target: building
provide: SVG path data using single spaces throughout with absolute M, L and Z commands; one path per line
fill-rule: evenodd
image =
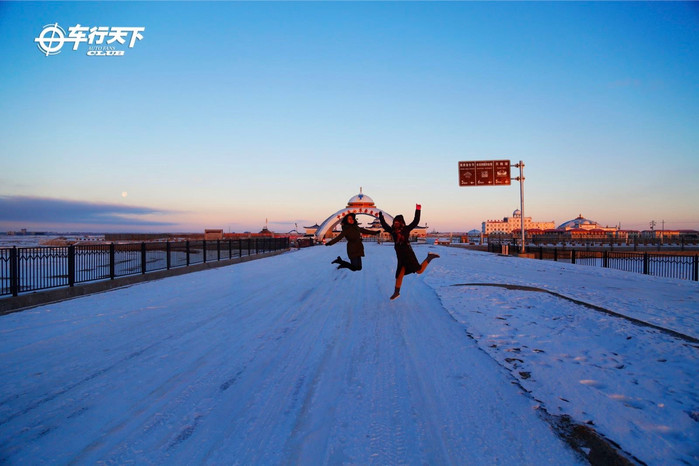
M 650 240 L 670 241 L 679 242 L 685 241 L 696 242 L 699 237 L 699 233 L 695 230 L 689 230 L 685 229 L 681 230 L 677 229 L 663 229 L 661 230 L 644 230 L 638 233 L 639 239 L 643 241 Z
M 372 198 L 363 193 L 360 186 L 360 193 L 349 199 L 347 205 L 328 217 L 320 226 L 306 227 L 306 234 L 313 234 L 318 242 L 336 236 L 340 230 L 336 230 L 344 217 L 351 213 L 358 217 L 357 220 L 361 222 L 360 216 L 366 216 L 370 218 L 371 223 L 364 228 L 376 230 L 382 230 L 381 226 L 378 220 L 379 214 L 382 213 L 386 222 L 390 225 L 393 220 L 393 216 L 382 210 L 377 207 Z M 427 226 L 417 226 L 411 233 L 411 238 L 413 239 L 426 237 L 427 230 Z M 383 231 L 378 239 L 388 239 L 389 235 Z M 413 219 L 405 219 L 409 222 Z
M 597 241 L 620 240 L 627 241 L 628 232 L 623 231 L 623 239 L 619 237 L 621 230 L 618 226 L 613 227 L 603 226 L 595 221 L 586 218 L 579 214 L 579 216 L 560 225 L 557 230 L 562 238 L 568 241 Z
M 223 229 L 205 229 L 204 238 L 205 240 L 209 241 L 222 240 L 223 238 Z
M 476 229 L 473 229 L 467 232 L 467 236 L 466 238 L 469 243 L 480 244 L 481 242 L 481 231 L 480 231 Z
M 512 217 L 504 217 L 503 220 L 488 220 L 482 223 L 482 233 L 487 236 L 493 234 L 510 234 L 514 231 L 520 231 L 522 218 L 520 210 L 518 209 L 513 212 Z M 544 230 L 555 228 L 555 224 L 553 221 L 547 222 L 536 222 L 532 221 L 531 217 L 524 217 L 524 231 L 533 229 Z
M 586 230 L 598 230 L 608 232 L 614 232 L 620 229 L 617 227 L 603 227 L 598 223 L 594 221 L 584 218 L 581 214 L 579 216 L 560 225 L 558 229 L 565 231 Z
M 316 232 L 320 226 L 317 223 L 312 226 L 306 226 L 302 227 L 305 229 L 305 236 L 314 236 Z
M 588 243 L 592 242 L 603 243 L 612 241 L 617 242 L 627 242 L 629 237 L 633 236 L 634 232 L 630 230 L 622 230 L 617 226 L 613 227 L 603 226 L 596 222 L 580 215 L 563 223 L 556 228 L 527 230 L 527 234 L 535 244 L 578 243 Z

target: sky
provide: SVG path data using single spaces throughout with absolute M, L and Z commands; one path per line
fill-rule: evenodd
M 258 260 L 149 282 L 44 305 L 0 317 L 0 458 L 7 464 L 363 464 L 571 465 L 588 464 L 557 435 L 556 421 L 567 415 L 573 424 L 596 432 L 639 465 L 689 465 L 699 461 L 699 404 L 697 355 L 699 286 L 691 280 L 668 279 L 604 268 L 516 258 L 440 246 L 417 245 L 416 256 L 439 253 L 422 275 L 406 275 L 398 300 L 388 300 L 394 288 L 395 253 L 391 244 L 367 243 L 362 271 L 336 270 L 331 258 L 345 254 L 346 245 L 305 248 Z M 591 464 L 623 464 L 598 459 Z
M 278 233 L 322 222 L 362 189 L 384 212 L 410 215 L 418 202 L 423 206 L 423 221 L 431 231 L 468 231 L 489 219 L 501 219 L 520 207 L 520 186 L 459 187 L 458 161 L 507 160 L 524 162 L 524 216 L 558 225 L 580 214 L 603 225 L 643 230 L 653 221 L 669 229 L 699 229 L 699 182 L 699 3 L 677 2 L 1 2 L 0 19 L 4 39 L 0 43 L 0 230 L 201 232 L 205 228 L 258 232 L 265 224 Z M 122 56 L 92 56 L 99 44 L 65 42 L 57 53 L 47 56 L 36 42 L 45 26 L 58 24 L 67 33 L 72 26 L 144 28 L 132 45 L 110 44 Z

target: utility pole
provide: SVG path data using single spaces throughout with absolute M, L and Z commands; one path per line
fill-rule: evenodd
M 662 226 L 661 233 L 661 245 L 665 244 L 664 243 L 664 226 L 665 222 L 663 219 L 661 222 Z
M 519 161 L 519 163 L 514 165 L 514 166 L 519 168 L 520 176 L 515 178 L 516 181 L 519 181 L 520 185 L 520 214 L 521 244 L 521 248 L 520 253 L 526 253 L 525 239 L 524 216 L 524 186 L 523 188 L 525 177 L 524 179 L 523 170 L 524 165 L 523 161 Z

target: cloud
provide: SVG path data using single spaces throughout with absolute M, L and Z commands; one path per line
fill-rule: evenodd
M 93 203 L 81 201 L 23 196 L 0 196 L 0 222 L 36 223 L 53 224 L 58 223 L 104 225 L 170 226 L 175 223 L 148 220 L 137 216 L 169 214 L 174 212 L 145 207 L 111 204 Z

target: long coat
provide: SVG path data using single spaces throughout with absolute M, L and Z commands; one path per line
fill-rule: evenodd
M 420 210 L 416 209 L 414 219 L 409 225 L 405 225 L 400 231 L 395 231 L 392 226 L 388 225 L 381 213 L 379 218 L 382 226 L 392 237 L 394 241 L 394 247 L 397 258 L 396 279 L 399 275 L 402 267 L 405 275 L 417 272 L 421 266 L 409 242 L 410 232 L 418 225 L 420 218 Z M 399 215 L 394 218 L 405 224 L 402 215 Z
M 341 234 L 336 237 L 327 243 L 328 246 L 332 245 L 340 241 L 341 239 L 346 238 L 347 242 L 347 254 L 350 259 L 357 257 L 364 257 L 364 249 L 362 241 L 362 233 L 365 234 L 376 235 L 380 233 L 379 231 L 374 231 L 365 229 L 358 226 L 355 218 L 355 223 L 350 224 L 343 221 Z

